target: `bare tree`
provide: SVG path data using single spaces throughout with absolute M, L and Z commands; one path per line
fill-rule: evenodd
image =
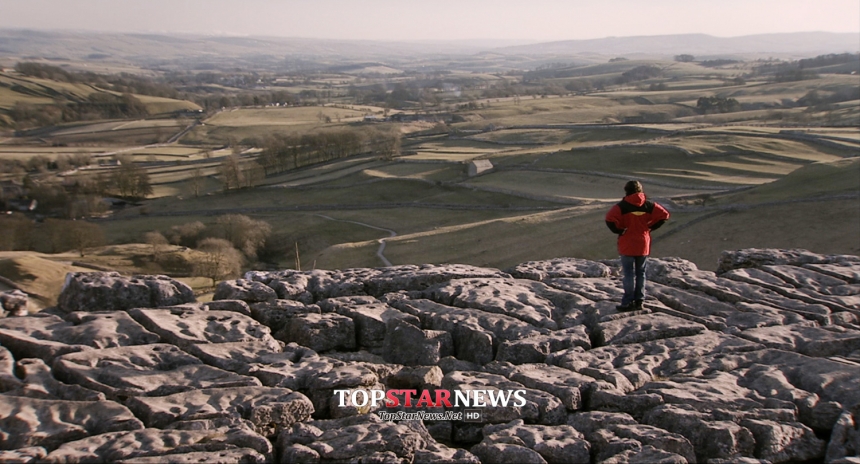
M 208 238 L 201 241 L 198 245 L 197 249 L 200 253 L 193 259 L 193 274 L 199 276 L 211 278 L 214 285 L 219 280 L 238 275 L 241 271 L 243 260 L 241 253 L 233 247 L 231 243 L 224 239 L 212 238 Z
M 259 163 L 249 163 L 242 169 L 242 175 L 244 179 L 244 187 L 252 188 L 258 185 L 265 180 L 266 175 L 265 170 Z
M 244 174 L 238 156 L 234 154 L 226 157 L 221 164 L 220 169 L 221 178 L 224 186 L 224 190 L 237 189 L 242 187 L 245 183 Z
M 196 244 L 203 238 L 203 234 L 206 229 L 206 225 L 199 221 L 196 221 L 174 226 L 169 230 L 167 237 L 171 244 L 192 247 Z
M 156 231 L 144 233 L 144 242 L 152 246 L 152 260 L 156 262 L 160 259 L 161 255 L 169 244 L 167 239 L 161 232 Z
M 85 257 L 85 250 L 91 247 L 100 246 L 105 243 L 105 239 L 104 234 L 98 225 L 80 220 L 82 221 L 69 221 L 65 224 L 66 236 L 69 242 L 70 247 L 78 251 L 81 257 Z
M 217 218 L 215 222 L 223 228 L 225 239 L 251 259 L 255 258 L 258 250 L 265 244 L 266 240 L 271 232 L 271 227 L 267 222 L 260 220 L 255 220 L 247 216 L 238 214 L 228 214 Z
M 202 171 L 200 168 L 195 168 L 192 172 L 191 178 L 189 180 L 189 187 L 191 191 L 195 198 L 199 197 L 204 181 Z
M 398 128 L 394 128 L 387 131 L 378 131 L 372 138 L 372 143 L 377 154 L 384 160 L 391 160 L 400 154 L 401 148 L 401 134 Z
M 122 197 L 141 198 L 145 198 L 153 193 L 149 176 L 145 169 L 131 162 L 130 157 L 120 159 L 120 165 L 113 173 L 111 177 L 112 184 L 117 190 L 118 195 Z

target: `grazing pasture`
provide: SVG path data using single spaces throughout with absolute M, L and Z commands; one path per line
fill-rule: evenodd
M 141 245 L 147 232 L 163 232 L 198 221 L 214 236 L 226 237 L 218 218 L 237 213 L 269 224 L 272 230 L 258 255 L 246 256 L 245 268 L 294 268 L 298 251 L 303 269 L 383 265 L 379 249 L 392 264 L 454 262 L 497 267 L 562 256 L 602 259 L 615 257 L 615 238 L 604 225 L 604 212 L 623 195 L 622 186 L 629 179 L 641 179 L 649 196 L 668 206 L 673 218 L 655 236 L 655 255 L 684 257 L 709 270 L 721 249 L 800 246 L 821 253 L 858 253 L 860 198 L 860 111 L 854 91 L 856 76 L 830 74 L 795 82 L 775 82 L 767 76 L 750 75 L 755 64 L 741 62 L 718 67 L 657 60 L 623 60 L 579 66 L 553 67 L 511 75 L 458 71 L 443 75 L 413 96 L 410 85 L 418 80 L 391 67 L 369 64 L 298 79 L 273 79 L 270 84 L 308 97 L 295 106 L 219 104 L 200 114 L 192 102 L 139 95 L 150 116 L 65 123 L 0 138 L 0 161 L 20 164 L 17 172 L 64 182 L 120 172 L 114 160 L 130 161 L 145 172 L 153 190 L 146 198 L 112 209 L 97 221 L 110 245 L 79 259 L 129 272 L 135 269 L 189 276 L 196 242 L 172 249 L 169 260 L 158 263 L 151 245 Z M 311 135 L 348 131 L 369 138 L 389 130 L 400 135 L 393 157 L 366 143 L 366 152 L 324 162 L 283 170 L 263 167 L 274 136 Z M 82 100 L 99 90 L 88 86 L 0 74 L 0 112 L 3 118 L 16 103 L 50 105 L 49 90 Z M 62 173 L 28 171 L 27 161 L 40 155 L 53 163 L 74 155 L 90 155 L 90 165 Z M 729 113 L 707 112 L 698 106 L 702 96 L 738 102 Z M 468 164 L 476 160 L 489 160 L 493 169 L 469 178 Z M 660 69 L 642 80 L 625 80 L 638 66 Z M 536 83 L 569 92 L 518 94 Z M 238 90 L 227 83 L 209 83 L 204 88 L 227 95 Z M 238 186 L 225 182 L 231 164 L 243 174 Z M 443 81 L 467 77 L 480 85 L 450 85 Z M 394 113 L 406 122 L 383 120 Z M 25 93 L 11 90 L 18 82 Z M 173 117 L 157 115 L 182 110 Z

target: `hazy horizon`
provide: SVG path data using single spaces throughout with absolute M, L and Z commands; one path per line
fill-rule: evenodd
M 267 0 L 232 1 L 228 0 L 112 0 L 27 0 L 0 0 L 0 28 L 48 30 L 242 36 L 264 36 L 318 39 L 416 42 L 431 41 L 493 40 L 521 43 L 685 34 L 705 34 L 717 37 L 734 37 L 773 33 L 818 32 L 857 33 L 860 43 L 860 3 L 856 0 L 723 0 L 719 2 L 667 0 L 640 2 L 633 0 L 614 0 L 602 3 L 555 0 L 535 0 L 526 4 L 501 4 L 487 0 L 441 0 L 419 4 L 389 0 L 368 0 L 361 2 L 342 0 L 320 0 L 314 3 Z

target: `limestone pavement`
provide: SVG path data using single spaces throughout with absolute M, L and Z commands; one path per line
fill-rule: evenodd
M 678 258 L 650 259 L 648 295 L 643 311 L 619 313 L 614 309 L 621 297 L 618 263 L 565 258 L 525 263 L 504 271 L 463 265 L 411 265 L 369 269 L 250 272 L 241 279 L 219 283 L 213 302 L 197 302 L 186 285 L 164 276 L 124 276 L 114 273 L 69 274 L 57 307 L 27 316 L 20 294 L 3 296 L 0 323 L 0 462 L 310 462 L 314 463 L 377 462 L 521 463 L 860 462 L 860 258 L 795 250 L 749 249 L 722 253 L 717 273 L 699 270 L 692 263 Z M 516 390 L 524 400 L 476 407 L 431 402 L 393 405 L 362 400 L 389 391 L 414 390 L 415 398 L 440 398 L 441 392 L 482 392 L 492 398 Z M 409 417 L 420 409 L 429 420 L 384 421 L 383 417 Z M 478 409 L 477 422 L 458 414 Z

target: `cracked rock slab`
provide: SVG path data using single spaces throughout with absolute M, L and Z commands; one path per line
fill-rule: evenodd
M 729 335 L 711 332 L 706 332 L 698 335 L 650 341 L 641 343 L 601 347 L 586 351 L 579 349 L 567 350 L 554 354 L 548 362 L 600 380 L 606 381 L 622 391 L 629 392 L 654 379 L 654 376 L 668 377 L 706 367 L 709 360 L 708 356 L 750 352 L 762 349 L 762 345 Z
M 671 405 L 664 405 L 656 408 L 648 413 L 645 418 L 645 423 L 686 437 L 694 447 L 698 461 L 706 461 L 710 459 L 722 459 L 731 458 L 739 455 L 746 456 L 752 456 L 756 445 L 753 434 L 747 429 L 733 422 L 727 421 L 713 420 L 708 414 L 695 411 L 690 408 L 683 408 Z
M 743 380 L 732 373 L 724 372 L 717 372 L 700 378 L 696 377 L 674 377 L 666 380 L 650 382 L 638 390 L 644 393 L 652 393 L 660 395 L 665 403 L 689 406 L 700 410 L 707 411 L 717 408 L 744 410 L 764 408 L 764 399 L 756 393 L 740 384 Z
M 556 320 L 573 309 L 592 303 L 578 295 L 558 290 L 541 283 L 527 280 L 501 279 L 456 279 L 423 292 L 426 298 L 450 306 L 478 309 L 490 313 L 494 313 L 512 317 L 538 327 L 553 330 L 559 328 Z
M 42 447 L 28 447 L 12 450 L 0 450 L 0 462 L 12 464 L 32 464 L 43 462 L 45 457 L 47 456 L 47 450 Z
M 276 291 L 263 283 L 252 280 L 240 279 L 220 282 L 217 286 L 212 300 L 239 300 L 251 303 L 274 301 L 277 297 Z
M 5 318 L 0 319 L 0 344 L 9 350 L 16 358 L 37 357 L 49 362 L 58 356 L 68 353 L 78 352 L 92 349 L 92 347 L 79 344 L 69 344 L 55 340 L 55 331 L 64 328 L 68 328 L 73 325 L 54 315 L 40 315 L 27 317 Z
M 413 300 L 402 298 L 393 298 L 388 304 L 402 311 L 418 317 L 421 321 L 421 329 L 437 330 L 451 333 L 455 347 L 455 356 L 459 359 L 485 365 L 493 360 L 495 351 L 494 346 L 505 340 L 516 340 L 533 335 L 544 335 L 546 331 L 533 326 L 518 319 L 500 314 L 494 314 L 471 308 L 459 308 L 448 306 L 424 299 Z
M 603 263 L 583 259 L 573 258 L 557 258 L 552 260 L 540 261 L 532 261 L 520 264 L 506 271 L 514 277 L 520 279 L 526 279 L 540 281 L 553 278 L 603 278 L 611 276 L 611 269 Z
M 270 364 L 287 362 L 291 363 L 307 357 L 317 357 L 316 353 L 307 348 L 292 344 L 287 345 L 283 348 L 272 349 L 268 342 L 257 341 L 232 342 L 213 344 L 199 344 L 195 346 L 194 355 L 205 363 L 209 365 L 233 372 L 244 374 L 252 370 L 252 366 L 259 364 Z
M 198 389 L 249 386 L 260 386 L 260 382 L 255 378 L 240 375 L 202 364 L 200 360 L 183 352 L 176 346 L 164 344 L 140 345 L 139 346 L 115 348 L 67 354 L 56 359 L 53 366 L 55 375 L 62 380 L 105 393 L 108 398 L 119 399 L 136 396 L 161 396 L 179 392 Z
M 416 317 L 393 308 L 371 297 L 358 298 L 352 297 L 344 297 L 324 300 L 320 302 L 320 306 L 326 310 L 351 318 L 354 322 L 358 346 L 366 348 L 378 348 L 383 346 L 386 337 L 388 321 L 394 319 L 403 320 L 415 326 L 420 326 L 420 320 Z
M 654 276 L 654 280 L 665 285 L 685 290 L 694 290 L 713 297 L 720 301 L 733 304 L 744 303 L 761 303 L 800 314 L 807 318 L 824 321 L 831 312 L 825 301 L 817 301 L 796 291 L 791 291 L 779 285 L 773 285 L 761 279 L 749 277 L 753 274 L 773 279 L 774 277 L 758 269 L 741 269 L 727 272 L 718 276 L 713 273 L 704 271 L 693 271 L 682 273 L 674 271 L 664 274 Z M 804 297 L 806 301 L 790 297 Z
M 263 283 L 275 290 L 279 298 L 298 300 L 306 303 L 330 298 L 368 295 L 377 297 L 387 293 L 404 290 L 411 291 L 422 291 L 434 285 L 458 278 L 506 278 L 511 276 L 496 269 L 475 267 L 470 265 L 452 264 L 438 265 L 424 264 L 422 265 L 403 265 L 377 269 L 352 269 L 329 271 L 324 270 L 302 271 L 286 270 L 274 272 L 253 271 L 246 274 L 246 279 Z
M 813 270 L 817 272 L 838 278 L 850 284 L 860 284 L 860 262 L 844 262 L 840 263 L 814 264 L 803 264 L 804 268 Z
M 160 342 L 160 336 L 147 330 L 133 319 L 125 311 L 114 311 L 112 312 L 72 312 L 65 318 L 75 326 L 58 330 L 55 335 L 56 340 L 71 344 L 79 344 L 92 346 L 99 349 L 126 346 L 150 344 Z
M 56 353 L 82 351 L 81 346 L 96 348 L 107 348 L 155 343 L 161 340 L 158 335 L 147 330 L 131 318 L 126 312 L 120 311 L 111 312 L 76 312 L 68 314 L 65 320 L 54 315 L 42 314 L 37 317 L 28 317 L 0 319 L 0 343 L 17 348 L 20 357 L 31 357 L 35 356 L 50 360 Z
M 412 366 L 427 366 L 436 365 L 444 357 L 453 354 L 453 341 L 450 333 L 442 331 L 423 330 L 416 326 L 401 319 L 390 319 L 387 325 L 387 331 L 383 346 L 383 357 L 387 362 Z
M 427 447 L 428 443 L 425 437 L 408 426 L 391 422 L 382 422 L 374 415 L 367 415 L 337 420 L 333 420 L 324 425 L 317 421 L 311 422 L 310 425 L 320 427 L 322 432 L 315 440 L 304 445 L 316 451 L 323 462 L 332 461 L 348 461 L 377 453 L 390 455 L 391 462 L 398 462 L 403 459 L 411 460 L 415 453 Z
M 562 424 L 566 419 L 566 410 L 560 399 L 548 393 L 535 389 L 528 388 L 517 382 L 509 380 L 503 376 L 494 374 L 464 371 L 455 371 L 445 375 L 442 380 L 442 387 L 451 390 L 469 391 L 485 404 L 481 409 L 483 423 L 499 423 L 508 422 L 521 418 L 531 423 L 550 424 Z M 508 391 L 524 390 L 525 405 L 520 406 L 516 405 L 516 399 Z M 507 395 L 509 401 L 505 402 L 502 394 Z M 479 390 L 483 393 L 474 393 Z
M 163 275 L 125 277 L 116 272 L 79 272 L 68 274 L 58 301 L 58 307 L 66 312 L 81 311 L 108 311 L 125 310 L 138 307 L 153 307 L 178 305 L 196 301 L 192 290 L 186 284 Z
M 319 314 L 311 313 L 288 318 L 283 329 L 274 335 L 285 343 L 296 343 L 301 346 L 305 346 L 317 352 L 322 352 L 336 350 L 344 350 L 349 351 L 354 350 L 356 346 L 355 325 L 352 319 L 338 314 L 329 313 Z
M 717 274 L 730 270 L 742 268 L 756 268 L 768 265 L 786 265 L 800 266 L 808 264 L 856 263 L 860 260 L 857 256 L 839 255 L 822 255 L 801 249 L 764 249 L 751 248 L 747 249 L 723 251 L 719 257 Z
M 132 309 L 128 313 L 149 330 L 159 335 L 163 341 L 180 347 L 184 349 L 192 349 L 194 345 L 208 343 L 219 343 L 253 341 L 260 341 L 268 344 L 273 351 L 278 350 L 279 344 L 271 335 L 268 327 L 262 325 L 250 317 L 231 311 L 205 311 L 181 308 L 168 308 L 166 309 Z
M 515 444 L 505 443 L 483 443 L 473 446 L 470 451 L 483 462 L 488 462 L 504 464 L 546 464 L 547 461 L 537 452 L 524 446 Z
M 521 420 L 515 420 L 505 424 L 483 426 L 483 438 L 481 445 L 508 444 L 520 446 L 533 450 L 549 463 L 590 462 L 590 445 L 584 438 L 582 434 L 572 427 L 567 425 L 548 426 L 544 425 L 527 425 Z
M 254 426 L 254 431 L 264 436 L 273 436 L 282 428 L 290 426 L 295 423 L 307 420 L 313 412 L 313 407 L 309 399 L 303 395 L 288 389 L 261 387 L 240 387 L 234 388 L 206 389 L 183 392 L 161 397 L 136 397 L 128 400 L 127 405 L 150 428 L 164 428 L 172 422 L 223 417 L 237 417 L 250 421 Z
M 522 384 L 527 387 L 547 392 L 560 399 L 568 411 L 583 409 L 583 398 L 585 392 L 598 388 L 598 382 L 594 379 L 559 367 L 542 364 L 529 364 L 517 366 L 506 376 L 514 381 Z
M 251 306 L 251 316 L 260 323 L 270 328 L 273 334 L 283 329 L 291 317 L 313 313 L 317 314 L 321 313 L 320 307 L 316 305 L 306 305 L 298 301 L 278 299 L 278 300 L 254 303 Z
M 770 348 L 774 348 L 797 352 L 809 356 L 817 357 L 846 356 L 857 350 L 860 350 L 860 331 L 848 329 L 838 326 L 815 327 L 807 324 L 793 324 L 782 326 L 773 326 L 750 329 L 739 333 L 740 337 L 762 344 Z
M 833 462 L 839 459 L 851 456 L 856 456 L 860 455 L 860 421 L 860 408 L 854 408 L 853 411 L 847 410 L 842 413 L 835 424 L 833 428 L 830 441 L 828 445 L 825 457 L 827 462 Z
M 92 463 L 111 463 L 142 458 L 160 456 L 165 461 L 168 455 L 203 452 L 207 453 L 242 448 L 251 448 L 270 460 L 272 451 L 271 444 L 264 438 L 247 429 L 236 428 L 232 429 L 199 430 L 170 430 L 146 429 L 127 432 L 116 432 L 100 434 L 79 440 L 65 443 L 47 456 L 46 462 L 55 463 L 87 462 Z
M 16 362 L 16 370 L 21 379 L 15 388 L 4 393 L 10 396 L 19 396 L 43 399 L 54 399 L 72 401 L 105 401 L 105 394 L 72 384 L 66 384 L 58 381 L 53 376 L 50 368 L 40 358 L 26 358 Z
M 378 296 L 383 294 L 402 290 L 413 291 L 422 291 L 438 284 L 456 279 L 489 278 L 511 278 L 508 274 L 493 268 L 485 268 L 460 264 L 444 264 L 440 265 L 424 264 L 422 265 L 404 265 L 382 268 L 379 273 L 370 277 L 367 282 L 367 288 L 370 295 Z
M 504 340 L 497 350 L 496 361 L 503 362 L 509 362 L 513 364 L 543 363 L 550 354 L 575 347 L 580 347 L 587 350 L 592 347 L 589 333 L 582 324 L 571 328 L 554 331 L 545 335 L 536 335 L 516 340 Z
M 684 456 L 674 453 L 669 452 L 649 445 L 639 448 L 626 450 L 616 455 L 607 458 L 600 462 L 606 464 L 685 464 L 689 462 Z M 740 462 L 734 460 L 731 462 Z
M 619 437 L 633 439 L 641 443 L 646 446 L 651 446 L 657 449 L 682 456 L 689 463 L 695 462 L 695 453 L 692 444 L 683 436 L 679 434 L 669 432 L 663 429 L 647 425 L 639 424 L 633 425 L 621 424 L 617 424 L 610 427 L 614 434 Z
M 708 330 L 704 325 L 669 315 L 658 313 L 648 314 L 621 318 L 599 324 L 598 338 L 602 344 L 620 345 L 625 344 L 638 343 L 655 340 L 698 335 Z
M 587 300 L 594 301 L 620 300 L 623 295 L 623 290 L 617 281 L 604 278 L 555 278 L 546 280 L 544 283 L 554 288 L 579 295 Z
M 13 356 L 7 349 L 0 346 L 0 392 L 3 392 L 15 389 L 21 387 L 21 380 L 16 377 L 14 371 L 15 361 Z
M 749 419 L 741 422 L 740 424 L 751 431 L 755 438 L 756 443 L 755 450 L 755 456 L 773 463 L 792 462 L 802 462 L 822 459 L 825 454 L 827 443 L 816 437 L 814 432 L 808 427 L 799 423 L 782 423 L 770 420 L 759 420 Z
M 129 460 L 118 461 L 118 464 L 196 464 L 200 463 L 213 464 L 233 464 L 237 463 L 246 464 L 263 464 L 270 462 L 264 455 L 253 449 L 249 448 L 239 448 L 237 449 L 227 449 L 219 451 L 205 451 L 185 453 L 143 457 L 135 457 Z
M 9 450 L 28 447 L 43 447 L 49 450 L 54 449 L 66 442 L 108 432 L 142 429 L 143 425 L 126 407 L 111 401 L 91 401 L 85 402 L 49 400 L 0 395 L 0 449 Z

